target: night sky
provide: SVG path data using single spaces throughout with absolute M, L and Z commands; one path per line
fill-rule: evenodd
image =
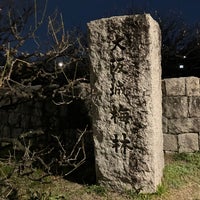
M 50 13 L 57 8 L 61 12 L 63 13 L 63 17 L 67 28 L 75 27 L 81 27 L 85 28 L 87 22 L 97 19 L 114 15 L 120 15 L 121 13 L 126 14 L 126 11 L 131 8 L 134 10 L 141 10 L 146 12 L 153 11 L 157 10 L 159 14 L 161 14 L 164 16 L 169 16 L 171 11 L 181 15 L 184 20 L 188 23 L 192 24 L 199 21 L 200 22 L 200 0 L 74 0 L 70 1 L 62 0 L 48 0 L 48 12 Z

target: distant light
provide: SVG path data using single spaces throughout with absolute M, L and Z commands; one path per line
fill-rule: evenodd
M 183 59 L 186 59 L 188 57 L 184 56 L 183 55 Z
M 179 69 L 183 69 L 184 67 L 183 63 L 182 65 L 181 63 L 179 66 Z
M 64 63 L 63 62 L 59 62 L 58 65 L 59 67 L 63 67 L 64 65 Z

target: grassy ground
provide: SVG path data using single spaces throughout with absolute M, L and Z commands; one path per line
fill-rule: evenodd
M 129 200 L 133 199 L 138 200 L 200 200 L 200 153 L 196 153 L 194 154 L 178 154 L 173 156 L 169 155 L 165 157 L 166 165 L 164 171 L 164 175 L 162 183 L 158 188 L 157 193 L 152 195 L 138 195 L 131 191 L 126 191 L 122 194 L 110 192 L 110 191 L 103 187 L 95 185 L 90 186 L 82 185 L 65 180 L 60 177 L 50 176 L 52 177 L 47 177 L 41 182 L 36 181 L 32 181 L 25 176 L 20 178 L 17 174 L 12 175 L 6 183 L 13 186 L 17 189 L 18 193 L 18 199 L 21 200 L 87 200 Z M 12 171 L 12 167 L 6 166 L 2 163 L 0 163 L 0 184 L 3 177 L 8 174 Z M 8 195 L 10 191 L 4 191 L 0 185 L 0 192 Z M 16 199 L 16 197 L 11 197 L 7 199 Z M 0 197 L 1 200 L 6 198 Z M 35 173 L 43 173 L 38 171 Z M 14 192 L 12 191 L 12 192 L 14 196 Z

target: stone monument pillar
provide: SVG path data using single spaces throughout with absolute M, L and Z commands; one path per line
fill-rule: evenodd
M 91 65 L 92 110 L 93 129 L 95 150 L 96 170 L 97 181 L 101 184 L 118 191 L 126 189 L 134 189 L 139 192 L 146 193 L 151 193 L 156 191 L 158 185 L 161 181 L 163 166 L 164 166 L 163 151 L 162 117 L 161 96 L 161 36 L 158 24 L 153 20 L 149 14 L 144 15 L 122 16 L 102 19 L 93 21 L 88 23 L 89 39 L 89 45 Z

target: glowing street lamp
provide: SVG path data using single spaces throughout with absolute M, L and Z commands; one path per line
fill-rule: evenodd
M 184 64 L 179 64 L 179 69 L 184 69 L 185 65 L 184 67 Z M 183 57 L 182 55 L 182 59 L 186 59 L 188 57 L 184 55 Z
M 179 64 L 179 69 L 184 69 L 184 65 L 183 64 Z
M 59 63 L 58 61 L 58 65 L 59 67 L 63 67 L 64 65 L 64 63 L 60 61 Z

